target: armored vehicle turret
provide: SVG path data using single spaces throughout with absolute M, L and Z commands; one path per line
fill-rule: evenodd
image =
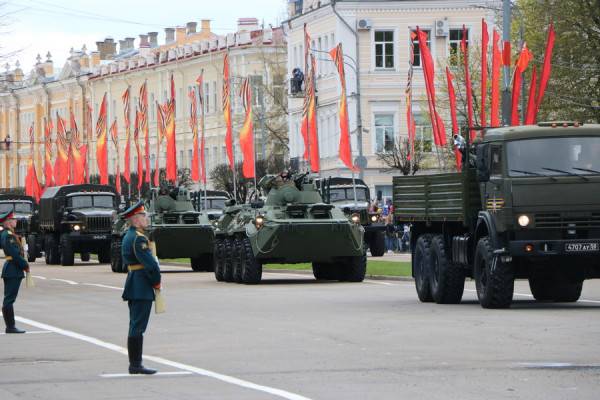
M 27 240 L 27 257 L 29 262 L 34 262 L 38 256 L 39 258 L 43 249 L 43 241 L 38 233 L 39 218 L 38 217 L 38 207 L 33 198 L 29 196 L 8 193 L 0 195 L 0 214 L 11 211 L 13 211 L 17 219 L 16 233 Z M 3 229 L 0 226 L 0 231 Z
M 320 194 L 317 190 L 313 179 L 306 174 L 292 175 L 282 174 L 276 176 L 270 175 L 263 177 L 259 183 L 259 187 L 267 196 L 265 201 L 260 200 L 249 204 L 237 205 L 231 200 L 217 226 L 215 248 L 215 275 L 217 280 L 232 281 L 246 283 L 258 283 L 261 279 L 263 264 L 276 263 L 312 263 L 314 278 L 358 282 L 364 279 L 366 268 L 366 257 L 363 243 L 364 229 L 360 224 L 360 219 L 357 215 L 351 222 L 340 209 L 324 203 Z
M 157 257 L 161 259 L 190 258 L 193 271 L 213 271 L 214 229 L 208 218 L 206 213 L 195 211 L 187 188 L 181 187 L 172 190 L 162 189 L 152 189 L 146 202 L 146 208 L 149 214 L 150 222 L 146 232 L 149 237 L 155 244 Z M 113 226 L 113 238 L 111 254 L 111 269 L 115 272 L 127 272 L 127 268 L 123 265 L 121 257 L 121 241 L 127 227 L 124 221 L 120 220 Z

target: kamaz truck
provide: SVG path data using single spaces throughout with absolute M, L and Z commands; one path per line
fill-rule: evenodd
M 41 256 L 43 249 L 43 242 L 40 238 L 38 231 L 39 220 L 38 215 L 38 208 L 34 199 L 30 196 L 8 193 L 4 194 L 0 194 L 0 214 L 11 211 L 14 211 L 17 222 L 16 233 L 27 241 L 27 258 L 29 262 L 35 262 L 36 258 Z M 0 231 L 3 229 L 0 226 Z
M 507 127 L 487 130 L 480 141 L 467 150 L 462 172 L 428 175 L 393 177 L 394 214 L 397 223 L 411 223 L 412 272 L 418 296 L 421 302 L 460 303 L 466 276 L 474 279 L 479 302 L 483 308 L 505 308 L 511 306 L 515 279 L 527 279 L 534 298 L 539 301 L 574 302 L 579 299 L 584 279 L 600 278 L 600 126 L 566 122 L 554 122 L 529 126 Z
M 74 265 L 74 253 L 80 253 L 81 261 L 90 261 L 90 253 L 97 254 L 99 263 L 110 263 L 111 235 L 111 228 L 117 216 L 118 197 L 114 187 L 106 185 L 82 184 L 50 187 L 45 190 L 40 200 L 39 214 L 40 220 L 40 234 L 43 235 L 45 259 L 47 264 L 61 264 L 65 266 Z

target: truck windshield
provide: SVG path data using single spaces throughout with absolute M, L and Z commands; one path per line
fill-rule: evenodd
M 598 137 L 570 137 L 516 140 L 507 143 L 508 174 L 515 177 L 534 176 L 594 175 L 600 173 L 600 136 Z
M 32 205 L 29 203 L 24 202 L 26 203 L 0 203 L 0 213 L 5 213 L 10 211 L 14 211 L 17 213 L 31 213 L 32 211 Z
M 71 207 L 76 208 L 98 207 L 101 208 L 113 208 L 113 204 L 114 198 L 110 195 L 78 195 L 70 198 Z
M 330 201 L 335 202 L 339 201 L 354 200 L 354 192 L 353 188 L 330 188 Z M 367 201 L 367 192 L 366 188 L 362 187 L 357 187 L 356 190 L 357 201 Z
M 208 202 L 208 208 L 211 209 L 224 209 L 225 205 L 225 200 L 223 199 L 209 199 Z

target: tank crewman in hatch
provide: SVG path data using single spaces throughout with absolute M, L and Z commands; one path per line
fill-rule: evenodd
M 122 244 L 122 258 L 129 271 L 126 280 L 122 299 L 128 301 L 130 316 L 128 339 L 129 374 L 155 374 L 155 370 L 146 368 L 142 365 L 143 335 L 146 329 L 155 296 L 154 289 L 161 289 L 161 275 L 159 265 L 150 248 L 148 239 L 142 231 L 148 226 L 148 220 L 143 202 L 139 201 L 121 214 L 122 218 L 127 219 L 131 226 L 124 237 Z
M 0 246 L 4 252 L 6 261 L 4 264 L 1 275 L 4 282 L 4 296 L 2 310 L 3 317 L 6 325 L 6 333 L 24 333 L 26 332 L 15 327 L 15 322 L 13 305 L 17 297 L 22 280 L 24 277 L 24 271 L 29 271 L 29 265 L 24 256 L 24 250 L 22 246 L 20 237 L 14 232 L 17 222 L 13 212 L 11 211 L 0 215 L 0 219 L 3 229 L 0 236 Z

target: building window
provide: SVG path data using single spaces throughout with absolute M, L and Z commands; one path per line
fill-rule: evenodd
M 417 67 L 421 67 L 421 53 L 418 38 L 414 38 L 416 39 L 413 42 L 413 51 L 414 55 L 413 60 L 413 66 Z M 423 30 L 423 32 L 425 32 L 427 39 L 426 43 L 429 49 L 431 49 L 431 38 L 430 31 L 428 30 Z M 411 31 L 415 33 L 417 32 L 415 31 Z
M 394 113 L 386 113 L 384 114 L 375 114 L 374 119 L 375 123 L 375 127 L 376 153 L 388 152 L 393 150 L 395 133 L 394 135 Z
M 375 68 L 394 68 L 394 32 L 390 30 L 388 31 L 375 31 Z
M 217 107 L 217 82 L 215 81 L 213 81 L 212 96 L 213 94 L 213 112 L 216 112 L 218 108 Z
M 415 122 L 416 129 L 415 142 L 415 147 L 420 149 L 424 152 L 432 152 L 432 130 L 430 121 L 428 115 L 420 111 L 416 111 L 413 113 Z
M 456 64 L 459 58 L 460 51 L 460 47 L 463 36 L 463 32 L 462 28 L 460 29 L 450 29 L 449 32 L 449 50 L 448 48 L 451 63 Z M 469 45 L 469 28 L 466 31 L 466 37 L 467 49 Z
M 204 94 L 205 112 L 207 115 L 210 111 L 210 85 L 208 82 L 204 84 L 205 89 L 204 90 Z

